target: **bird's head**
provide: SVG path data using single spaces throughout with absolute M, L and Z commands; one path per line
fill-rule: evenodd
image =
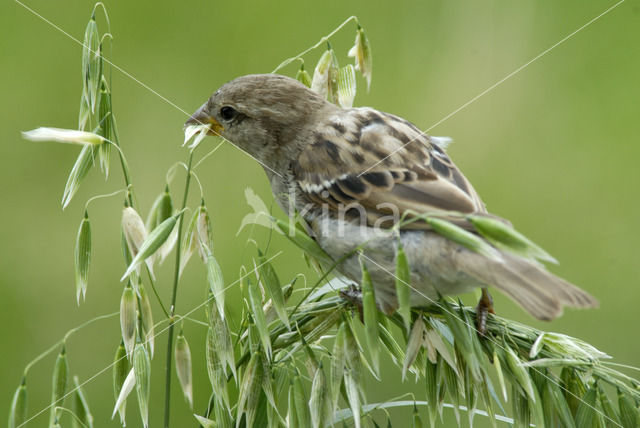
M 303 144 L 317 116 L 335 107 L 305 86 L 294 79 L 274 74 L 245 75 L 229 82 L 218 89 L 191 117 L 184 125 L 210 124 L 209 134 L 221 136 L 273 168 L 283 166 L 278 164 L 280 160 L 290 159 L 290 155 Z

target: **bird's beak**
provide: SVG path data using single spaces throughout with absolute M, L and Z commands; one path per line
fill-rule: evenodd
M 207 103 L 205 103 L 194 113 L 191 116 L 185 123 L 185 127 L 192 125 L 210 125 L 210 129 L 208 132 L 209 135 L 220 136 L 224 130 L 224 127 L 213 117 L 208 114 Z

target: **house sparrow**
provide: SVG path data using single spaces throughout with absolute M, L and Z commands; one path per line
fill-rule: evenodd
M 413 213 L 441 213 L 446 219 L 473 233 L 475 227 L 467 220 L 468 215 L 491 216 L 471 184 L 449 158 L 437 138 L 427 136 L 407 120 L 369 108 L 339 108 L 294 79 L 279 75 L 267 74 L 240 77 L 222 86 L 192 116 L 186 124 L 210 124 L 210 135 L 220 135 L 255 158 L 263 165 L 278 204 L 291 216 L 299 212 L 310 226 L 312 236 L 335 261 L 362 245 L 362 259 L 370 272 L 379 308 L 389 315 L 397 308 L 394 276 L 397 239 L 402 243 L 410 268 L 411 306 L 427 306 L 443 295 L 457 295 L 483 286 L 479 312 L 485 314 L 493 309 L 486 287 L 493 286 L 514 300 L 533 316 L 542 320 L 551 320 L 561 315 L 564 306 L 593 307 L 598 303 L 589 294 L 550 273 L 538 262 L 495 248 L 499 257 L 490 257 L 471 250 L 434 232 L 425 221 L 417 220 L 390 234 L 392 226 Z M 356 282 L 361 278 L 361 268 L 356 254 L 339 264 L 338 271 Z

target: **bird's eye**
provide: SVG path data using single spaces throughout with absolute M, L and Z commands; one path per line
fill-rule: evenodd
M 228 121 L 232 120 L 236 115 L 237 111 L 233 108 L 229 106 L 223 106 L 220 110 L 220 115 L 223 120 Z

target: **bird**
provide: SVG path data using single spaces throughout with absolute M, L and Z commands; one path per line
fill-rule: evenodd
M 441 296 L 454 296 L 480 288 L 483 293 L 477 308 L 477 323 L 480 333 L 489 313 L 495 313 L 488 287 L 494 287 L 509 297 L 535 318 L 542 320 L 552 320 L 562 315 L 564 307 L 594 308 L 599 303 L 590 294 L 550 272 L 538 261 L 492 245 L 493 257 L 477 252 L 436 232 L 420 214 L 436 213 L 449 222 L 484 239 L 473 227 L 469 216 L 493 219 L 510 226 L 508 221 L 489 213 L 475 189 L 446 153 L 444 139 L 427 135 L 408 120 L 369 107 L 341 108 L 294 79 L 278 74 L 254 74 L 239 77 L 221 86 L 189 119 L 184 126 L 207 124 L 209 135 L 221 136 L 256 159 L 264 168 L 276 201 L 289 216 L 300 215 L 308 225 L 308 232 L 334 261 L 339 261 L 336 271 L 357 283 L 362 277 L 363 262 L 370 275 L 378 308 L 386 314 L 392 314 L 398 307 L 395 272 L 398 242 L 402 245 L 409 265 L 410 306 L 417 307 L 433 305 Z

